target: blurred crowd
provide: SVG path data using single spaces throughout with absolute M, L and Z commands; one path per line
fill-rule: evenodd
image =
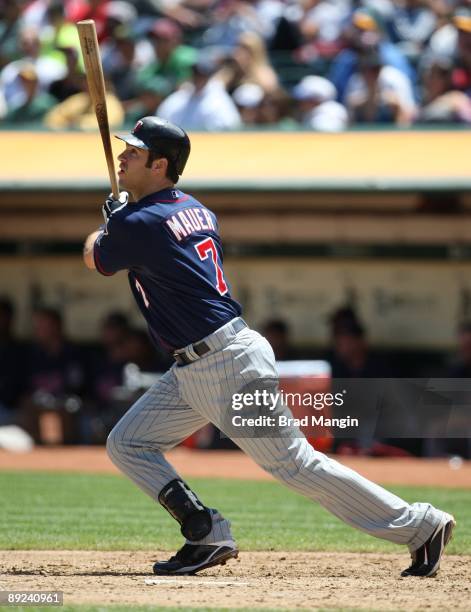
M 106 81 L 109 118 L 113 128 L 132 123 L 144 115 L 157 114 L 189 129 L 214 131 L 253 128 L 297 129 L 336 132 L 351 126 L 369 124 L 408 126 L 415 124 L 471 123 L 471 0 L 135 0 L 0 0 L 0 124 L 18 127 L 41 123 L 51 129 L 92 129 L 97 124 L 90 105 L 75 22 L 85 19 L 95 19 Z
M 117 421 L 153 382 L 174 363 L 169 353 L 160 353 L 151 345 L 146 331 L 134 328 L 122 312 L 111 312 L 100 323 L 95 344 L 72 343 L 65 335 L 61 312 L 49 307 L 38 307 L 33 311 L 31 337 L 26 341 L 20 341 L 14 335 L 15 307 L 9 298 L 0 296 L 0 426 L 16 424 L 29 433 L 37 444 L 103 444 L 109 432 Z M 325 350 L 301 350 L 292 343 L 290 329 L 286 321 L 279 319 L 268 320 L 260 325 L 260 332 L 269 340 L 278 361 L 306 359 L 322 359 L 330 363 L 332 382 L 349 379 L 422 378 L 426 377 L 471 378 L 471 322 L 465 322 L 459 327 L 456 353 L 448 364 L 445 360 L 436 368 L 417 362 L 405 365 L 403 357 L 395 362 L 394 357 L 371 348 L 364 326 L 353 307 L 345 306 L 334 311 L 326 322 L 329 330 L 329 347 Z M 389 456 L 420 455 L 434 456 L 455 455 L 471 458 L 471 439 L 362 439 L 341 437 L 333 441 L 331 448 L 336 453 Z M 234 448 L 234 444 L 209 425 L 191 443 L 200 446 L 218 448 Z

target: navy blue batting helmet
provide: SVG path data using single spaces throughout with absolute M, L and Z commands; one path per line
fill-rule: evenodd
M 126 134 L 119 135 L 115 136 L 132 146 L 150 151 L 168 159 L 173 164 L 178 175 L 182 174 L 188 159 L 191 147 L 189 138 L 187 134 L 183 129 L 172 123 L 166 120 L 156 116 L 146 116 L 138 121 L 131 132 Z

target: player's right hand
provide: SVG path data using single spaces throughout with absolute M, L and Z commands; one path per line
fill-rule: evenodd
M 119 199 L 114 199 L 112 192 L 106 200 L 102 208 L 102 211 L 105 222 L 106 225 L 111 215 L 118 209 L 128 204 L 129 194 L 125 191 L 121 191 L 119 195 Z

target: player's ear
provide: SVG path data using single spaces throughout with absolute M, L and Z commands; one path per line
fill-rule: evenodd
M 166 174 L 167 169 L 168 165 L 168 160 L 165 158 L 159 158 L 155 160 L 154 160 L 152 164 L 152 169 L 157 173 L 162 176 L 165 176 Z

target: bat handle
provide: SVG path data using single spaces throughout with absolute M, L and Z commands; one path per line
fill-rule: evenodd
M 117 179 L 113 165 L 111 165 L 108 169 L 111 185 L 113 197 L 115 200 L 119 199 L 119 193 L 120 193 Z

